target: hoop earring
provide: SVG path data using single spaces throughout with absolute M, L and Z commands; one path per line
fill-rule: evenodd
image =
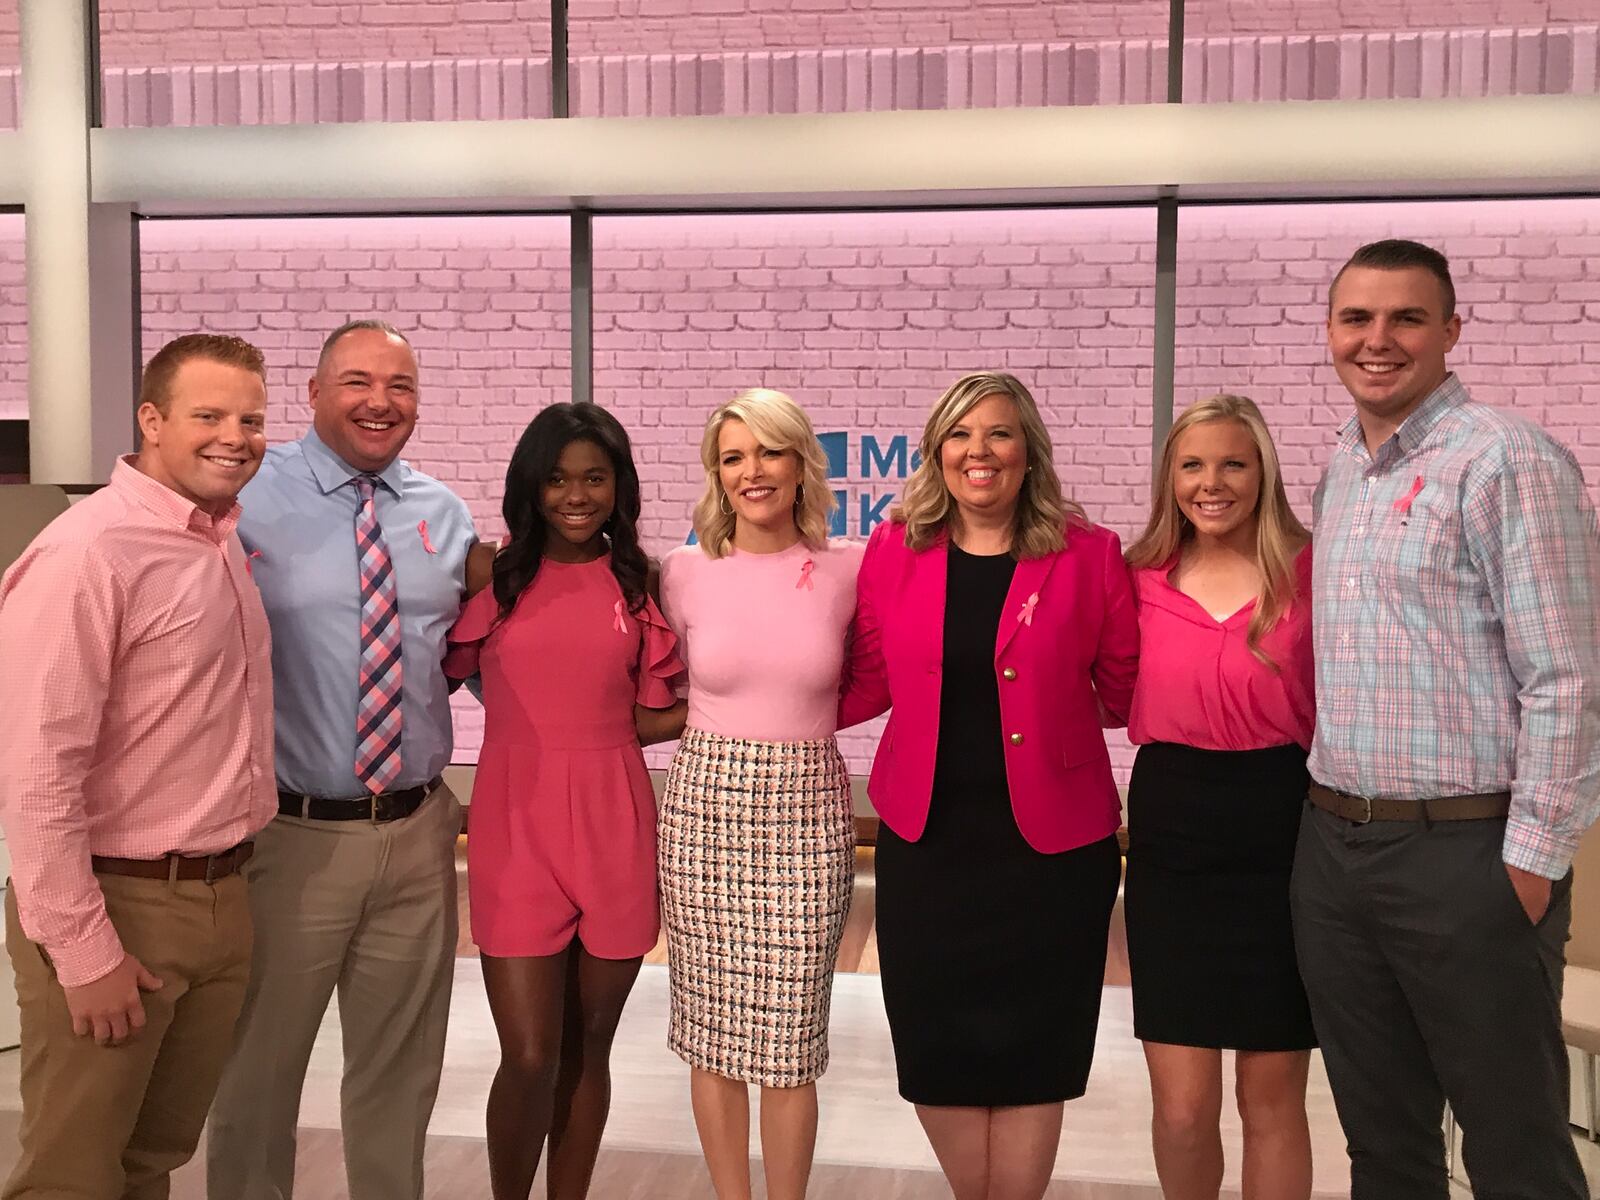
M 719 497 L 718 508 L 722 515 L 733 516 L 733 511 L 730 499 L 726 491 L 721 491 Z

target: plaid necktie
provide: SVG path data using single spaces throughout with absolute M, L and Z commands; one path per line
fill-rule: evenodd
M 360 578 L 360 662 L 356 730 L 355 775 L 372 794 L 382 793 L 392 785 L 401 770 L 402 676 L 400 624 L 393 567 L 376 517 L 374 500 L 375 476 L 363 474 L 353 479 L 359 497 L 354 526 Z

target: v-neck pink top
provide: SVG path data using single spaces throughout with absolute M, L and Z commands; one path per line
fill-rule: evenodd
M 1276 671 L 1254 655 L 1246 639 L 1255 601 L 1220 622 L 1194 599 L 1178 590 L 1168 578 L 1177 561 L 1133 571 L 1140 626 L 1140 662 L 1128 727 L 1132 743 L 1171 742 L 1208 750 L 1252 750 L 1293 743 L 1309 749 L 1315 722 L 1313 657 L 1311 639 L 1311 551 L 1309 545 L 1295 558 L 1296 594 L 1290 607 L 1261 641 L 1261 647 L 1277 666 Z

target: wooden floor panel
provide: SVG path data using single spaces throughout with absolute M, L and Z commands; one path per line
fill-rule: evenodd
M 945 1200 L 949 1195 L 913 1112 L 896 1094 L 892 1053 L 876 976 L 841 972 L 834 982 L 831 1068 L 818 1085 L 821 1114 L 812 1200 Z M 592 1196 L 600 1200 L 712 1200 L 689 1109 L 687 1068 L 665 1047 L 668 981 L 661 966 L 646 966 L 623 1018 L 613 1059 L 614 1092 L 610 1122 Z M 1155 1200 L 1158 1194 L 1149 1140 L 1149 1090 L 1139 1045 L 1132 1037 L 1128 989 L 1111 987 L 1104 992 L 1098 1049 L 1087 1096 L 1068 1104 L 1050 1200 Z M 476 960 L 461 960 L 457 967 L 444 1075 L 428 1141 L 429 1199 L 472 1200 L 489 1197 L 482 1134 L 485 1098 L 498 1061 L 498 1047 Z M 340 1033 L 336 1011 L 331 1011 L 316 1042 L 300 1117 L 299 1200 L 338 1200 L 345 1195 L 339 1121 Z M 1348 1165 L 1321 1062 L 1314 1059 L 1308 1100 L 1318 1200 L 1348 1196 Z M 0 1053 L 0 1172 L 8 1171 L 16 1156 L 19 1054 Z M 1228 1159 L 1223 1197 L 1238 1196 L 1240 1122 L 1230 1106 L 1223 1114 L 1222 1133 Z M 175 1200 L 202 1200 L 203 1167 L 193 1162 L 176 1179 Z M 1579 1140 L 1579 1151 L 1593 1179 L 1600 1182 L 1600 1148 Z M 1231 1062 L 1225 1061 L 1225 1094 L 1231 1095 Z
M 593 1200 L 717 1200 L 699 1155 L 617 1150 L 602 1150 L 589 1194 Z M 936 1172 L 826 1165 L 815 1168 L 808 1194 L 820 1200 L 947 1200 L 951 1192 Z M 473 1138 L 429 1136 L 425 1152 L 425 1200 L 491 1200 L 484 1142 Z M 304 1128 L 299 1132 L 295 1200 L 343 1200 L 347 1195 L 340 1138 L 336 1131 Z M 1046 1194 L 1046 1200 L 1160 1200 L 1160 1191 L 1138 1186 L 1057 1181 Z M 205 1200 L 203 1144 L 199 1155 L 174 1175 L 170 1200 Z M 17 1114 L 0 1112 L 0 1171 L 9 1172 L 16 1158 Z M 531 1195 L 544 1196 L 544 1176 L 542 1168 Z M 757 1177 L 754 1188 L 754 1200 L 764 1200 L 766 1189 Z

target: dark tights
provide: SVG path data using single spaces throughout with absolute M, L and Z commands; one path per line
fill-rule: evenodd
M 610 960 L 593 957 L 575 940 L 565 951 L 552 956 L 515 958 L 482 957 L 482 970 L 501 1049 L 501 1060 L 489 1093 L 486 1120 L 491 1189 L 494 1200 L 528 1200 L 546 1138 L 551 1148 L 546 1190 L 549 1200 L 582 1200 L 587 1194 L 609 1108 L 610 1090 L 609 1056 L 617 1024 L 643 959 Z

